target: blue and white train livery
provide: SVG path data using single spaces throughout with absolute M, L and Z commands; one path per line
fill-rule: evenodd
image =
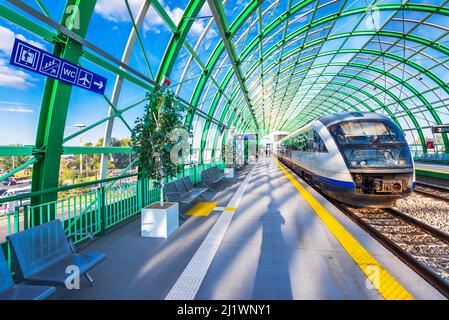
M 408 144 L 403 133 L 397 125 L 387 117 L 374 113 L 349 112 L 333 114 L 322 117 L 301 128 L 280 141 L 278 158 L 309 183 L 319 188 L 324 193 L 337 200 L 354 206 L 365 207 L 390 207 L 394 205 L 397 199 L 410 195 L 415 185 L 414 165 Z

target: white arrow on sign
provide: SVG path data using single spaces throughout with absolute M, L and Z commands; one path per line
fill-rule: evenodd
M 94 82 L 94 86 L 95 85 L 101 90 L 103 87 L 103 82 L 101 81 L 99 82 Z

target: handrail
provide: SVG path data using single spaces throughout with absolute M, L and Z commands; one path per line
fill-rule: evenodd
M 98 180 L 65 186 L 44 190 L 36 191 L 28 193 L 10 197 L 0 198 L 0 204 L 8 202 L 20 200 L 38 196 L 49 193 L 66 191 L 79 188 L 82 188 L 98 184 L 102 184 L 132 177 L 140 176 L 140 173 L 133 173 L 135 174 L 130 174 Z M 197 167 L 205 164 L 196 164 L 190 163 L 188 164 L 184 164 L 184 166 Z M 215 163 L 214 161 L 210 163 Z

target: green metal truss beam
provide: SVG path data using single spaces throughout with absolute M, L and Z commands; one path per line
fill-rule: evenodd
M 253 43 L 255 47 L 260 42 L 262 37 L 266 36 L 280 24 L 284 22 L 289 16 L 295 13 L 308 4 L 304 2 L 297 5 L 286 13 L 282 15 L 268 26 L 264 29 L 264 34 L 259 34 L 247 47 L 243 52 L 241 56 L 241 61 L 243 61 L 245 53 L 249 54 L 249 53 Z M 449 10 L 440 8 L 434 6 L 420 5 L 380 5 L 375 7 L 381 10 L 410 10 L 426 12 L 437 12 L 444 15 L 449 15 Z M 311 25 L 304 27 L 304 30 L 299 29 L 294 34 L 289 36 L 290 39 L 307 29 L 308 30 L 312 27 L 336 19 L 341 16 L 347 16 L 366 12 L 366 8 L 359 8 L 342 12 L 337 15 L 331 15 L 316 21 Z M 412 38 L 416 41 L 421 42 L 427 42 L 426 45 L 430 45 L 432 43 L 424 39 L 417 37 L 410 36 L 406 39 Z M 254 6 L 255 2 L 248 4 L 249 11 L 255 10 Z M 283 39 L 281 44 L 278 43 L 275 47 L 284 46 L 286 39 Z M 249 17 L 249 13 L 244 11 L 241 15 Z M 355 33 L 350 33 L 343 35 L 346 37 L 353 35 Z M 242 25 L 243 23 L 237 19 L 237 25 Z M 210 58 L 218 57 L 220 55 L 216 54 Z M 390 33 L 389 36 L 394 36 L 398 34 Z M 359 35 L 366 35 L 366 33 L 360 32 Z M 220 43 L 216 48 L 216 50 L 220 48 Z M 210 59 L 208 63 L 209 65 L 212 61 Z M 313 41 L 310 46 L 315 44 Z M 200 80 L 197 84 L 201 84 Z M 237 28 L 233 30 L 239 30 Z M 404 35 L 400 36 L 404 38 Z
M 127 65 L 121 65 L 121 68 L 115 66 L 104 58 L 84 49 L 81 52 L 82 57 L 99 66 L 113 73 L 118 75 L 136 85 L 147 90 L 149 90 L 158 84 L 142 76 Z M 0 4 L 0 16 L 24 28 L 47 41 L 52 43 L 61 41 L 57 34 L 45 28 L 31 20 Z M 184 105 L 188 106 L 192 110 L 193 114 L 196 114 L 204 118 L 208 117 L 207 116 L 194 108 L 193 109 L 187 101 L 179 101 Z M 153 5 L 159 13 L 162 7 L 157 1 L 153 1 Z M 164 12 L 167 18 L 163 21 L 170 21 L 172 25 L 170 17 Z M 188 42 L 184 42 L 184 46 L 189 49 Z M 132 75 L 131 73 L 135 73 L 137 77 Z M 199 61 L 197 54 L 195 58 Z M 194 52 L 190 47 L 190 51 Z M 216 121 L 214 118 L 212 121 Z
M 384 56 L 406 63 L 424 74 L 429 76 L 433 80 L 437 82 L 443 89 L 447 91 L 448 89 L 447 85 L 445 84 L 434 75 L 430 72 L 421 67 L 415 63 L 405 59 L 397 57 L 391 54 L 385 53 Z M 427 46 L 431 46 L 435 47 L 435 49 L 448 53 L 448 49 L 442 46 L 431 43 L 427 40 L 422 38 L 417 37 L 413 37 L 413 39 L 407 39 L 421 43 L 425 42 Z M 330 38 L 321 38 L 316 40 L 311 43 L 306 44 L 305 46 L 290 52 L 287 55 L 291 56 L 298 53 L 299 50 L 309 47 L 316 44 L 321 43 L 329 39 Z M 429 104 L 424 103 L 434 118 L 434 119 L 437 124 L 441 121 L 438 115 Z M 274 45 L 268 50 L 266 52 L 264 59 L 268 59 L 274 52 L 273 48 L 276 48 L 280 43 Z M 257 68 L 258 63 L 256 62 L 249 68 L 247 72 L 250 76 Z M 374 35 L 381 32 L 367 32 L 363 31 L 352 35 Z M 402 38 L 404 36 L 398 33 L 388 32 L 389 36 Z M 278 65 L 274 62 L 267 68 L 266 72 L 267 72 Z M 337 38 L 346 37 L 346 34 L 332 35 L 333 38 Z M 301 60 L 300 62 L 314 58 L 316 57 L 312 55 Z M 369 53 L 376 53 L 372 49 Z M 445 135 L 445 139 L 447 140 L 447 136 Z M 227 78 L 223 80 L 224 83 Z
M 243 75 L 240 65 L 241 61 L 238 59 L 238 55 L 233 42 L 227 21 L 223 6 L 219 0 L 208 0 L 209 7 L 214 17 L 215 22 L 219 31 L 227 53 L 232 66 L 232 70 L 234 71 L 248 108 L 252 115 L 252 119 L 254 122 L 257 129 L 259 128 L 258 122 L 254 115 L 245 82 L 245 78 Z
M 205 2 L 205 0 L 193 0 L 195 1 L 190 1 L 186 8 L 180 21 L 176 32 L 174 32 L 168 45 L 160 66 L 159 70 L 156 77 L 156 81 L 159 85 L 162 83 L 164 76 L 169 77 L 172 71 L 174 64 L 183 45 L 188 33 L 196 18 L 198 14 Z
M 134 153 L 133 149 L 130 147 L 82 147 L 70 146 L 67 146 L 63 147 L 63 154 L 68 155 L 91 154 L 113 154 L 130 153 Z
M 24 146 L 0 146 L 0 156 L 31 156 L 33 153 L 34 146 L 26 145 Z

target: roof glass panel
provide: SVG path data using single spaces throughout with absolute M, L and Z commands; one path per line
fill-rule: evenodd
M 373 110 L 394 118 L 407 131 L 407 138 L 420 152 L 425 150 L 424 139 L 434 137 L 429 127 L 448 122 L 449 80 L 449 1 L 443 0 L 309 0 L 305 1 L 293 0 L 97 0 L 96 5 L 81 2 L 85 9 L 80 17 L 62 1 L 24 0 L 21 9 L 4 0 L 0 8 L 0 113 L 7 124 L 0 129 L 1 144 L 35 144 L 39 135 L 38 123 L 44 95 L 46 79 L 39 75 L 14 68 L 8 64 L 14 39 L 18 38 L 51 52 L 70 51 L 75 43 L 78 48 L 73 53 L 75 62 L 106 77 L 108 81 L 105 96 L 95 95 L 75 87 L 67 99 L 68 110 L 60 118 L 64 138 L 70 138 L 59 143 L 77 145 L 80 138 L 73 126 L 80 123 L 93 127 L 83 133 L 83 138 L 94 146 L 100 139 L 127 139 L 134 117 L 141 113 L 146 92 L 168 79 L 177 99 L 189 112 L 186 122 L 193 134 L 192 142 L 195 150 L 201 148 L 201 137 L 207 137 L 207 158 L 212 159 L 216 134 L 209 130 L 233 126 L 262 134 L 280 130 L 293 130 L 326 113 L 348 110 Z M 440 139 L 443 151 L 449 147 L 449 140 L 444 134 Z M 22 134 L 13 136 L 11 127 L 19 128 Z M 80 35 L 76 40 L 65 28 Z

